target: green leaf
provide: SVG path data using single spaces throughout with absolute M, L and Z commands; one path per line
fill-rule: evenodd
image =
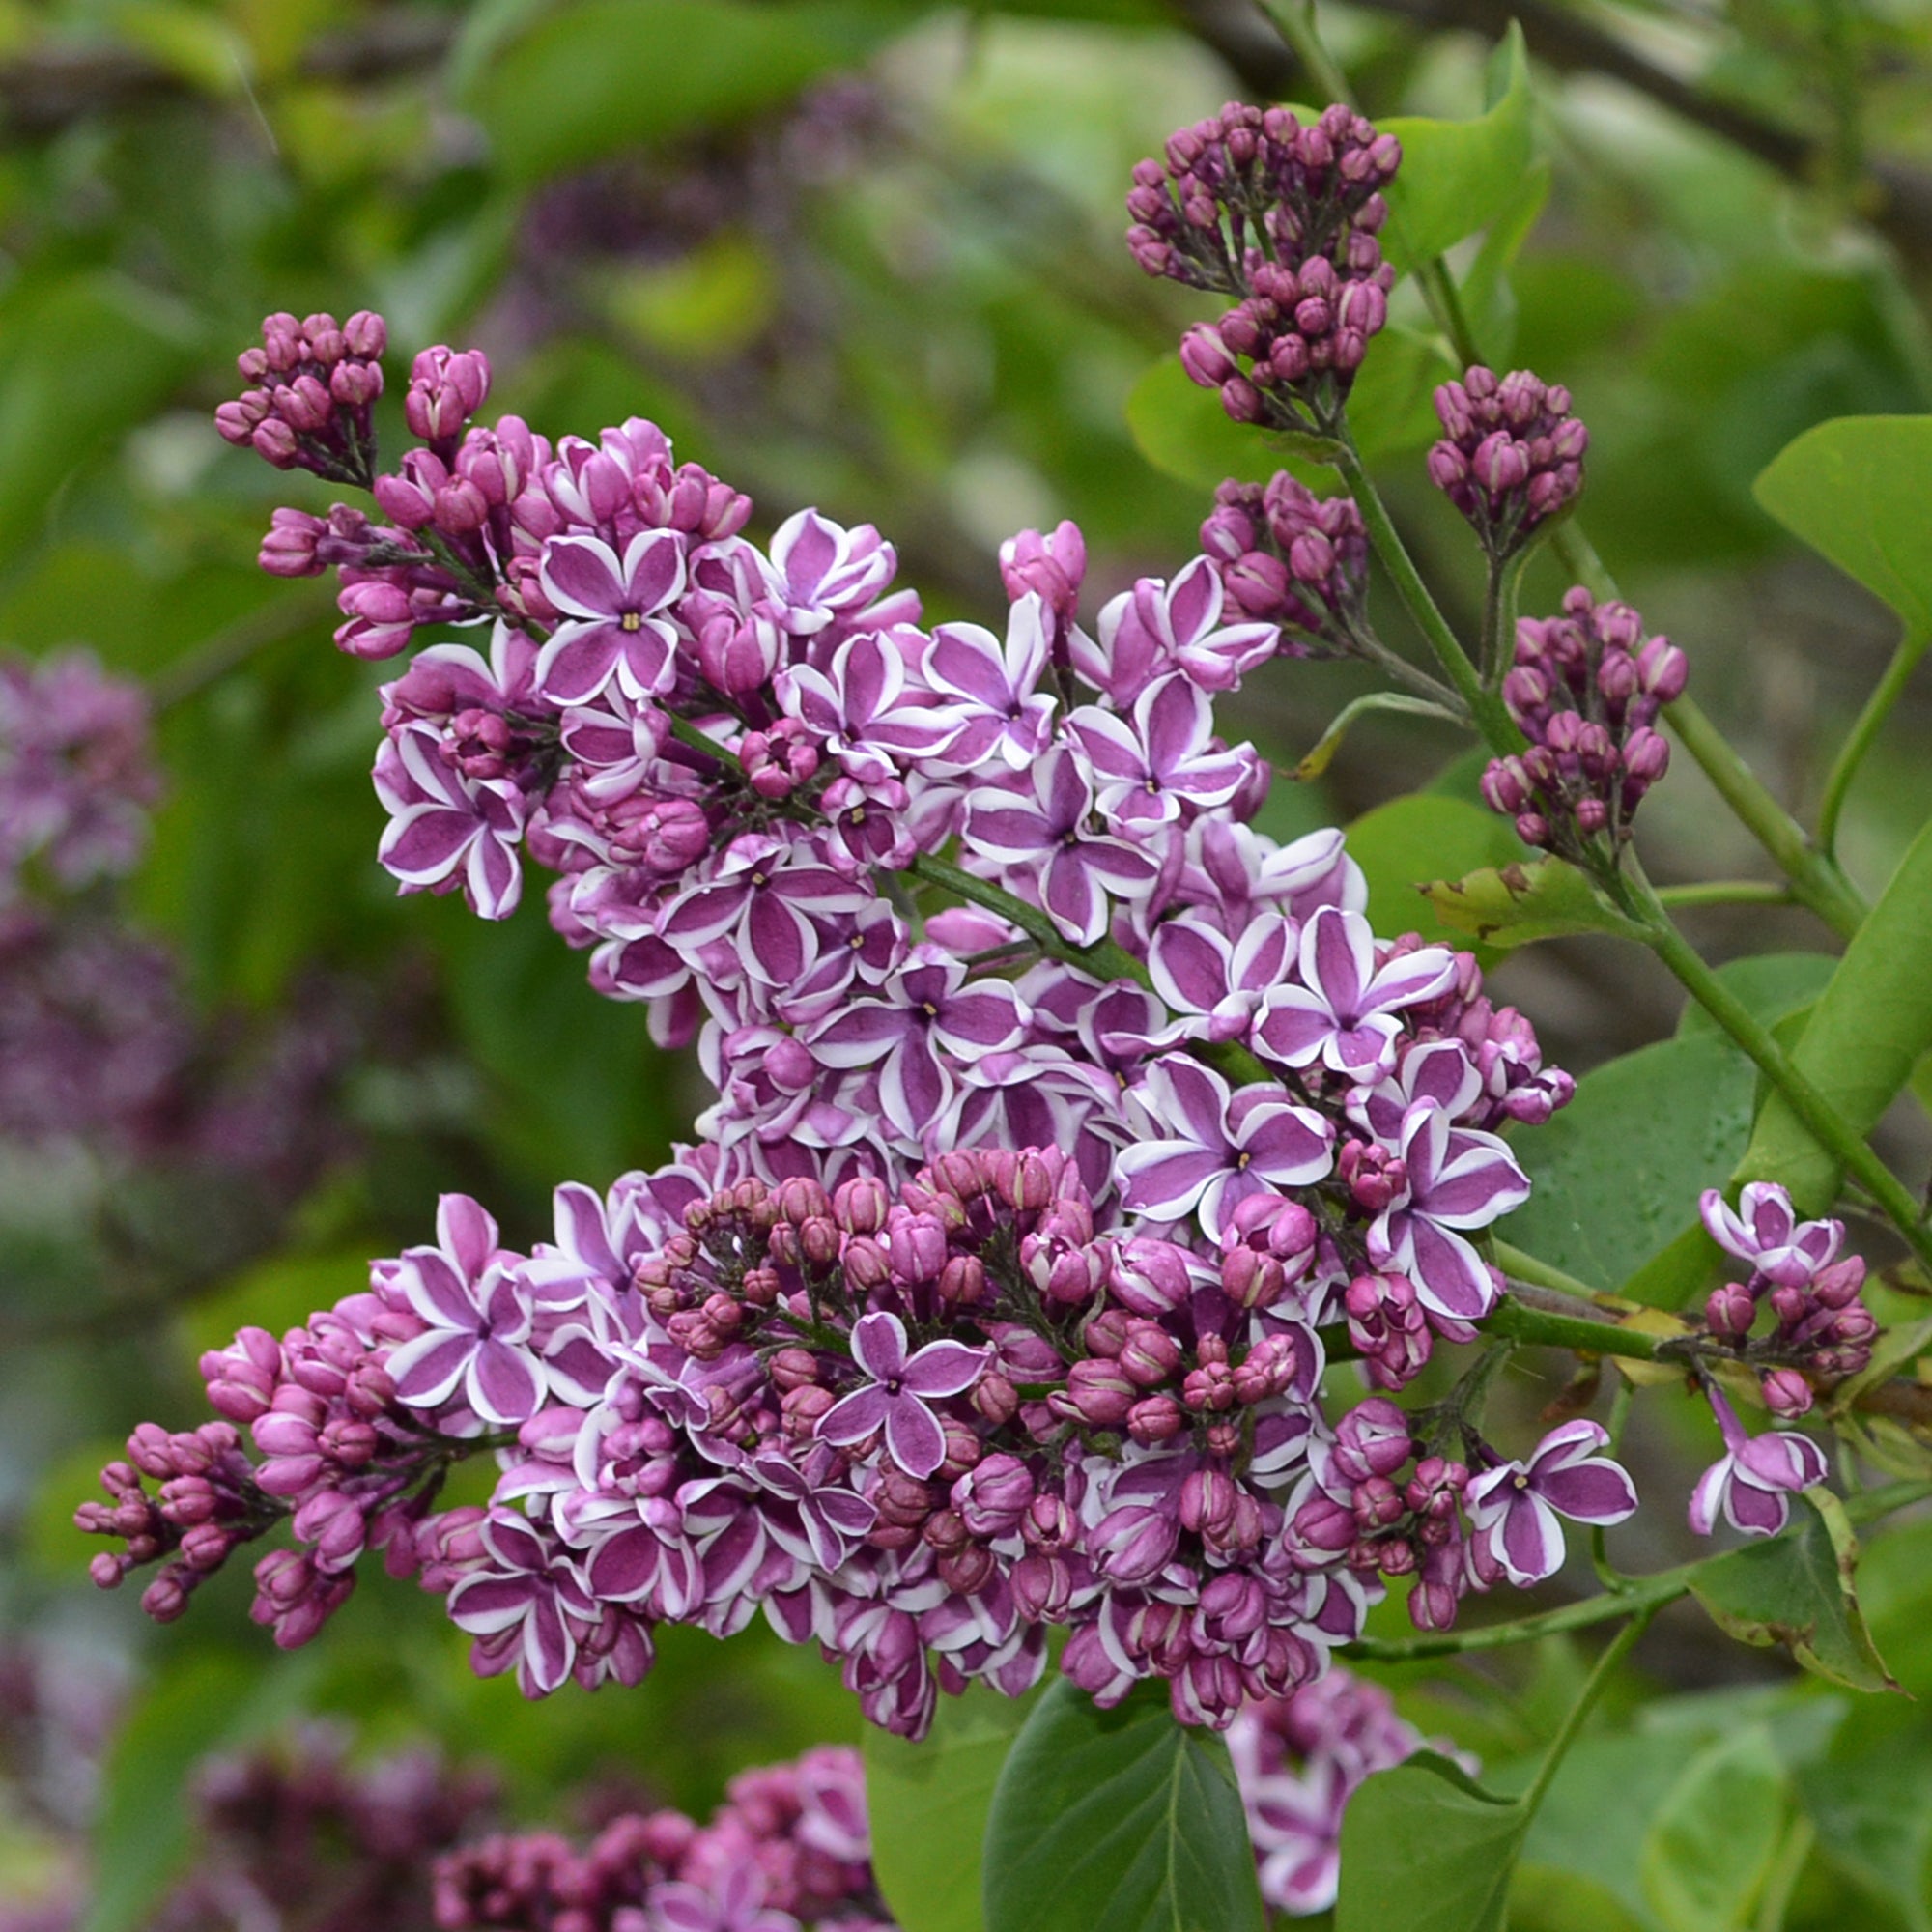
M 1888 1736 L 1877 1748 L 1831 1757 L 1801 1772 L 1797 1782 L 1802 1804 L 1816 1827 L 1824 1855 L 1861 1889 L 1896 1913 L 1911 1932 L 1932 1932 L 1932 1909 L 1928 1909 L 1928 1862 L 1932 1862 L 1932 1740 L 1922 1726 L 1902 1736 Z
M 1510 209 L 1532 163 L 1532 103 L 1526 52 L 1520 29 L 1513 24 L 1497 56 L 1507 80 L 1501 98 L 1483 117 L 1458 123 L 1418 117 L 1394 117 L 1377 122 L 1379 130 L 1397 135 L 1403 145 L 1403 166 L 1386 192 L 1390 214 L 1381 238 L 1386 254 L 1401 272 L 1410 271 L 1487 225 Z
M 1470 327 L 1486 357 L 1499 368 L 1507 364 L 1514 347 L 1517 324 L 1517 304 L 1510 274 L 1521 247 L 1540 217 L 1550 191 L 1554 172 L 1548 161 L 1539 160 L 1525 172 L 1508 205 L 1492 218 L 1487 235 L 1460 288 L 1462 305 Z
M 1484 808 L 1442 794 L 1417 793 L 1396 798 L 1357 818 L 1347 829 L 1347 847 L 1366 875 L 1369 892 L 1368 916 L 1377 931 L 1387 936 L 1416 929 L 1426 939 L 1466 947 L 1466 934 L 1443 923 L 1421 889 L 1433 880 L 1485 867 L 1509 866 L 1525 852 L 1507 821 Z
M 1151 365 L 1134 383 L 1123 406 L 1127 426 L 1141 454 L 1157 469 L 1183 482 L 1208 490 L 1226 479 L 1264 483 L 1285 465 L 1284 457 L 1259 429 L 1235 423 L 1223 409 L 1217 392 L 1196 385 L 1171 353 Z
M 1748 1138 L 1755 1089 L 1755 1069 L 1725 1038 L 1701 1037 L 1656 1042 L 1596 1067 L 1578 1082 L 1575 1099 L 1545 1125 L 1520 1135 L 1512 1145 L 1533 1184 L 1532 1196 L 1499 1230 L 1506 1239 L 1583 1280 L 1608 1288 L 1623 1284 L 1667 1251 L 1696 1214 L 1700 1192 L 1724 1183 Z
M 1432 398 L 1437 385 L 1463 373 L 1440 336 L 1392 324 L 1375 339 L 1349 397 L 1350 430 L 1361 454 L 1370 460 L 1412 451 L 1434 441 L 1441 433 Z
M 1668 1792 L 1642 1845 L 1639 1869 L 1644 1895 L 1665 1932 L 1741 1932 L 1776 1852 L 1785 1806 L 1785 1776 L 1767 1727 L 1761 1723 L 1735 1732 L 1711 1746 L 1686 1766 Z
M 1756 478 L 1752 490 L 1759 503 L 1783 526 L 1884 601 L 1916 632 L 1932 631 L 1932 538 L 1928 538 L 1927 504 L 1932 501 L 1932 415 L 1844 416 L 1817 425 L 1790 442 Z
M 189 1802 L 194 1769 L 206 1753 L 252 1742 L 298 1709 L 314 1666 L 264 1648 L 259 1655 L 186 1653 L 156 1680 L 120 1732 L 107 1764 L 93 1839 L 93 1896 L 81 1932 L 135 1932 L 190 1850 Z
M 1341 1839 L 1341 1880 L 1335 1918 L 1336 1932 L 1501 1932 L 1512 1869 L 1529 1822 L 1521 1803 L 1486 1792 L 1450 1759 L 1423 1750 L 1395 1768 L 1373 1775 L 1352 1796 L 1345 1812 Z
M 1816 1001 L 1837 967 L 1837 958 L 1828 953 L 1799 952 L 1752 954 L 1732 961 L 1717 969 L 1716 976 L 1762 1024 L 1772 1028 Z M 1723 1037 L 1721 1028 L 1699 1002 L 1688 1000 L 1676 1028 L 1678 1037 Z
M 1807 1670 L 1852 1689 L 1872 1691 L 1897 1688 L 1874 1647 L 1853 1586 L 1857 1548 L 1836 1499 L 1809 1511 L 1792 1532 L 1753 1544 L 1696 1570 L 1690 1587 L 1719 1626 L 1743 1641 L 1760 1645 L 1783 1644 Z M 1835 1521 L 1825 1513 L 1835 1509 Z
M 1926 827 L 1909 848 L 1884 894 L 1856 934 L 1818 1000 L 1791 1056 L 1797 1065 L 1861 1136 L 1869 1132 L 1900 1091 L 1932 1042 L 1932 826 Z M 1770 1095 L 1735 1179 L 1779 1182 L 1787 1187 L 1801 1211 L 1815 1214 L 1828 1209 L 1837 1191 L 1840 1170 L 1831 1154 L 1814 1140 L 1782 1094 Z
M 1018 1735 L 995 1788 L 985 1839 L 983 1911 L 988 1932 L 1263 1932 L 1264 1915 L 1246 1819 L 1225 1745 L 1216 1734 L 1176 1723 L 1161 1685 L 1144 1686 L 1114 1711 L 1103 1711 L 1073 1682 L 1062 1678 L 1049 1689 Z
M 995 1786 L 1014 1738 L 1028 1716 L 1032 1700 L 1009 1699 L 982 1686 L 973 1686 L 960 1698 L 942 1697 L 931 1732 L 919 1744 L 903 1740 L 876 1726 L 867 1726 L 864 1748 L 873 1870 L 895 1921 L 906 1932 L 981 1932 L 981 1848 Z
M 695 128 L 737 123 L 786 99 L 818 74 L 859 60 L 914 17 L 905 9 L 859 4 L 861 0 L 799 0 L 799 4 L 760 5 L 745 0 L 582 0 L 548 14 L 503 48 L 474 87 L 474 111 L 493 140 L 501 171 L 522 183 L 533 183 L 636 144 L 664 140 Z
M 1475 871 L 1458 881 L 1440 880 L 1427 887 L 1427 895 L 1443 924 L 1503 950 L 1548 938 L 1579 933 L 1601 933 L 1636 939 L 1641 929 L 1607 902 L 1583 872 L 1560 859 L 1546 858 Z

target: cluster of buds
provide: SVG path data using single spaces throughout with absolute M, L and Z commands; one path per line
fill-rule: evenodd
M 1749 1265 L 1746 1280 L 1723 1284 L 1707 1300 L 1704 1319 L 1711 1333 L 1758 1369 L 1762 1397 L 1773 1415 L 1800 1417 L 1812 1407 L 1814 1381 L 1831 1382 L 1858 1373 L 1867 1364 L 1878 1323 L 1861 1299 L 1866 1264 L 1858 1255 L 1840 1255 L 1845 1230 L 1836 1219 L 1798 1220 L 1786 1190 L 1776 1183 L 1750 1183 L 1734 1210 L 1717 1190 L 1706 1191 L 1700 1206 L 1705 1228 L 1721 1249 Z
M 1483 796 L 1493 810 L 1513 817 L 1523 842 L 1577 860 L 1599 838 L 1616 852 L 1630 836 L 1632 816 L 1645 793 L 1668 769 L 1669 744 L 1653 726 L 1660 709 L 1682 694 L 1689 673 L 1686 656 L 1663 636 L 1645 637 L 1639 613 L 1622 602 L 1598 603 L 1579 585 L 1565 594 L 1562 616 L 1519 622 L 1513 667 L 1501 687 L 1509 713 L 1530 742 L 1523 753 L 1491 761 L 1482 780 Z
M 434 1914 L 439 1932 L 488 1932 L 488 1928 L 546 1928 L 552 1932 L 895 1932 L 872 1875 L 863 1768 L 855 1750 L 821 1747 L 792 1764 L 748 1771 L 730 1781 L 725 1802 L 704 1826 L 672 1809 L 620 1814 L 581 1849 L 560 1834 L 545 1832 L 493 1836 L 442 1857 L 434 1869 Z
M 1315 1448 L 1292 1507 L 1287 1535 L 1298 1564 L 1317 1571 L 1340 1566 L 1356 1577 L 1411 1576 L 1416 1579 L 1407 1601 L 1411 1620 L 1425 1632 L 1452 1626 L 1461 1597 L 1503 1582 L 1524 1589 L 1557 1573 L 1566 1554 L 1560 1518 L 1603 1526 L 1624 1521 L 1638 1506 L 1634 1489 L 1623 1467 L 1600 1453 L 1609 1440 L 1600 1425 L 1578 1418 L 1551 1431 L 1525 1461 L 1508 1460 L 1490 1448 L 1452 1402 L 1435 1415 L 1407 1413 L 1384 1397 L 1371 1397 L 1343 1418 L 1330 1438 Z M 1467 1462 L 1440 1453 L 1458 1434 Z
M 128 1461 L 107 1464 L 101 1479 L 109 1503 L 82 1503 L 75 1515 L 78 1528 L 123 1540 L 124 1549 L 94 1557 L 90 1574 L 100 1588 L 114 1588 L 134 1568 L 163 1562 L 142 1597 L 142 1608 L 161 1622 L 183 1614 L 192 1590 L 240 1548 L 288 1521 L 297 1548 L 272 1549 L 256 1564 L 253 1616 L 286 1649 L 309 1641 L 354 1590 L 356 1562 L 367 1548 L 385 1549 L 391 1574 L 408 1577 L 418 1565 L 414 1535 L 450 1463 L 481 1445 L 436 1435 L 397 1402 L 394 1382 L 383 1365 L 384 1346 L 421 1332 L 422 1322 L 362 1294 L 276 1338 L 261 1328 L 244 1328 L 228 1350 L 205 1353 L 200 1364 L 211 1405 L 222 1419 L 175 1435 L 145 1423 L 128 1439 Z M 238 1425 L 247 1428 L 256 1456 L 244 1453 Z M 140 1478 L 159 1484 L 150 1497 Z
M 1570 393 L 1562 385 L 1548 385 L 1529 371 L 1513 371 L 1499 379 L 1485 366 L 1470 366 L 1462 381 L 1442 384 L 1435 391 L 1435 408 L 1446 434 L 1429 452 L 1429 475 L 1474 528 L 1490 559 L 1500 562 L 1521 550 L 1535 531 L 1567 507 L 1582 487 L 1582 459 L 1589 443 L 1587 427 L 1570 412 Z
M 1202 550 L 1218 565 L 1228 603 L 1250 619 L 1283 627 L 1283 655 L 1308 656 L 1349 653 L 1359 648 L 1367 580 L 1368 541 L 1358 507 L 1346 495 L 1322 499 L 1284 470 L 1264 486 L 1229 480 L 1217 487 L 1214 509 L 1200 527 Z
M 381 359 L 386 345 L 386 328 L 382 316 L 359 310 L 340 326 L 332 315 L 321 312 L 300 320 L 283 311 L 266 319 L 261 346 L 245 350 L 237 360 L 240 373 L 250 387 L 216 412 L 216 428 L 229 443 L 250 448 L 279 469 L 304 469 L 328 481 L 368 487 L 374 477 L 373 406 L 384 387 Z
M 1218 324 L 1195 326 L 1181 341 L 1181 361 L 1193 382 L 1217 390 L 1233 420 L 1331 435 L 1370 339 L 1383 327 L 1394 275 L 1377 238 L 1388 212 L 1381 192 L 1400 166 L 1401 145 L 1344 105 L 1332 105 L 1307 126 L 1291 110 L 1234 104 L 1169 138 L 1163 159 L 1139 162 L 1128 198 L 1130 250 L 1145 272 L 1236 298 Z

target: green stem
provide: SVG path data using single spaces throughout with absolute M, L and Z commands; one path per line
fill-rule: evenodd
M 1571 1295 L 1581 1301 L 1619 1306 L 1615 1296 L 1607 1296 L 1577 1278 L 1533 1255 L 1499 1239 L 1492 1240 L 1491 1250 L 1493 1261 L 1507 1274 L 1530 1284 Z
M 1657 1359 L 1660 1337 L 1622 1327 L 1619 1323 L 1533 1307 L 1515 1297 L 1504 1296 L 1483 1321 L 1484 1332 L 1533 1345 L 1565 1349 L 1583 1353 L 1649 1360 Z
M 1730 1552 L 1722 1552 L 1645 1577 L 1630 1579 L 1626 1590 L 1589 1597 L 1546 1612 L 1459 1632 L 1431 1633 L 1408 1638 L 1361 1637 L 1343 1647 L 1343 1656 L 1383 1662 L 1414 1662 L 1444 1656 L 1502 1648 L 1659 1607 L 1688 1593 L 1706 1567 L 1724 1561 Z M 1846 1498 L 1846 1515 L 1856 1523 L 1867 1522 L 1932 1496 L 1932 1481 L 1900 1481 Z
M 1263 0 L 1264 10 L 1313 79 L 1331 101 L 1355 106 L 1355 100 L 1345 74 L 1322 42 L 1316 23 L 1314 0 Z
M 1333 459 L 1360 511 L 1371 541 L 1404 603 L 1465 706 L 1480 732 L 1500 754 L 1520 751 L 1523 741 L 1498 696 L 1486 689 L 1480 674 L 1429 591 L 1400 537 L 1352 443 L 1344 442 Z
M 1734 880 L 1702 882 L 1657 888 L 1656 895 L 1661 904 L 1672 907 L 1690 907 L 1735 904 L 1796 904 L 1796 895 L 1789 886 L 1764 881 Z
M 1783 1932 L 1795 1889 L 1816 1843 L 1816 1828 L 1803 1811 L 1794 1814 L 1767 1878 L 1752 1932 Z
M 1846 796 L 1861 764 L 1882 729 L 1932 638 L 1932 632 L 1909 628 L 1900 639 L 1882 677 L 1850 730 L 1830 771 L 1820 810 L 1818 843 L 1828 857 L 1834 856 L 1839 822 Z
M 1546 1751 L 1534 1778 L 1521 1800 L 1526 1818 L 1533 1818 L 1573 1742 L 1616 1669 L 1642 1637 L 1659 1605 L 1637 1606 L 1632 1620 L 1602 1652 L 1556 1735 Z
M 1788 1099 L 1801 1120 L 1842 1169 L 1861 1183 L 1921 1261 L 1932 1266 L 1932 1234 L 1914 1196 L 1797 1065 L 1762 1022 L 1723 984 L 1683 936 L 1646 884 L 1622 877 L 1616 881 L 1627 911 L 1646 924 L 1645 939 L 1657 956 Z

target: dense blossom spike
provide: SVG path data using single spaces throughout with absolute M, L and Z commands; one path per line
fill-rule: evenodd
M 98 1580 L 158 1560 L 148 1605 L 165 1617 L 234 1549 L 285 1523 L 292 1541 L 258 1562 L 256 1617 L 298 1643 L 345 1598 L 365 1548 L 444 1597 L 481 1672 L 513 1672 L 528 1694 L 644 1674 L 662 1622 L 732 1632 L 755 1614 L 835 1657 L 873 1720 L 917 1735 L 941 1692 L 980 1678 L 1016 1695 L 1042 1671 L 1049 1626 L 1068 1629 L 1063 1667 L 1104 1704 L 1157 1677 L 1183 1720 L 1215 1724 L 1317 1679 L 1390 1576 L 1457 1557 L 1451 1595 L 1417 1593 L 1437 1619 L 1499 1575 L 1464 1486 L 1518 1466 L 1471 1437 L 1454 1467 L 1378 1401 L 1330 1420 L 1321 1329 L 1346 1323 L 1382 1386 L 1412 1377 L 1438 1335 L 1466 1341 L 1500 1291 L 1474 1239 L 1528 1191 L 1499 1127 L 1545 1119 L 1572 1091 L 1464 956 L 1370 931 L 1362 877 L 1332 832 L 1281 846 L 1252 829 L 1269 773 L 1253 749 L 1215 736 L 1212 699 L 1284 646 L 1281 625 L 1231 603 L 1227 582 L 1271 544 L 1327 611 L 1347 613 L 1360 571 L 1359 526 L 1287 484 L 1221 506 L 1213 554 L 1122 592 L 1082 630 L 1078 531 L 1013 539 L 1005 635 L 961 623 L 925 631 L 879 533 L 800 511 L 761 549 L 741 533 L 750 506 L 639 421 L 553 449 L 519 424 L 463 428 L 488 385 L 479 357 L 419 356 L 411 417 L 425 440 L 375 493 L 395 526 L 328 520 L 347 586 L 437 589 L 397 616 L 396 647 L 430 609 L 490 616 L 487 639 L 421 649 L 384 693 L 382 858 L 405 891 L 460 889 L 489 918 L 515 906 L 526 854 L 552 868 L 551 916 L 607 993 L 649 1002 L 661 1039 L 696 1038 L 718 1098 L 668 1168 L 557 1193 L 554 1240 L 513 1249 L 476 1202 L 445 1199 L 434 1241 L 375 1264 L 369 1289 L 279 1340 L 255 1330 L 203 1362 L 218 1422 L 187 1435 L 140 1431 L 83 1522 L 125 1542 Z M 1368 208 L 1378 159 L 1343 141 L 1342 183 L 1296 233 L 1329 242 Z M 500 1466 L 489 1506 L 438 1510 L 441 1475 L 476 1452 Z M 939 863 L 969 906 L 920 910 L 904 876 Z M 393 559 L 433 527 L 437 579 Z M 447 480 L 469 463 L 487 514 Z

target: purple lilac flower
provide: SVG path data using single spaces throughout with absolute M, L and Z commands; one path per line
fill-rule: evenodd
M 558 624 L 537 659 L 533 679 L 548 698 L 558 704 L 584 704 L 595 698 L 614 675 L 632 700 L 662 695 L 674 675 L 675 630 L 658 614 L 679 595 L 685 584 L 684 542 L 667 530 L 644 530 L 634 536 L 621 556 L 609 544 L 590 536 L 559 537 L 545 547 L 539 577 L 550 605 L 567 621 Z
M 1252 1085 L 1233 1094 L 1218 1073 L 1187 1057 L 1170 1054 L 1153 1063 L 1141 1091 L 1151 1118 L 1171 1136 L 1143 1141 L 1122 1151 L 1117 1162 L 1126 1207 L 1162 1222 L 1194 1213 L 1211 1238 L 1221 1239 L 1238 1204 L 1251 1195 L 1303 1185 L 1322 1178 L 1331 1168 L 1330 1133 L 1321 1117 L 1266 1085 Z
M 861 1317 L 852 1329 L 852 1357 L 870 1382 L 837 1403 L 817 1423 L 819 1439 L 845 1447 L 883 1430 L 888 1454 L 898 1467 L 917 1479 L 931 1475 L 946 1458 L 945 1438 L 941 1421 L 929 1403 L 966 1393 L 988 1366 L 983 1352 L 946 1339 L 932 1342 L 908 1354 L 905 1325 L 896 1315 L 881 1312 Z
M 1443 948 L 1427 948 L 1377 961 L 1374 935 L 1362 914 L 1326 906 L 1316 912 L 1300 932 L 1298 961 L 1301 983 L 1279 986 L 1266 995 L 1256 1035 L 1264 1051 L 1288 1066 L 1304 1066 L 1319 1060 L 1332 1070 L 1359 1081 L 1372 1081 L 1393 1065 L 1401 1024 L 1395 1015 L 1401 1009 L 1434 1000 L 1448 988 L 1456 973 L 1455 956 Z
M 1480 364 L 1435 390 L 1435 408 L 1446 435 L 1429 453 L 1430 476 L 1475 529 L 1491 558 L 1501 560 L 1518 553 L 1539 527 L 1566 509 L 1582 487 L 1582 458 L 1590 440 L 1584 424 L 1570 413 L 1570 392 L 1560 385 L 1547 385 L 1528 371 L 1514 371 L 1500 379 Z
M 1493 1561 L 1516 1586 L 1526 1588 L 1556 1573 L 1564 1560 L 1564 1541 L 1558 1518 L 1609 1526 L 1627 1520 L 1637 1508 L 1637 1495 L 1628 1474 L 1615 1463 L 1595 1453 L 1608 1442 L 1607 1433 L 1593 1421 L 1578 1418 L 1550 1431 L 1526 1461 L 1504 1463 L 1473 1478 L 1463 1492 L 1471 1523 Z
M 1693 1490 L 1689 1510 L 1690 1527 L 1699 1535 L 1711 1535 L 1719 1517 L 1748 1536 L 1773 1536 L 1784 1528 L 1789 1519 L 1789 1496 L 1823 1483 L 1829 1471 L 1824 1453 L 1810 1437 L 1792 1432 L 1774 1432 L 1754 1437 L 1747 1435 L 1729 1402 L 1713 1383 L 1705 1388 L 1723 1438 L 1726 1453 L 1704 1472 Z

